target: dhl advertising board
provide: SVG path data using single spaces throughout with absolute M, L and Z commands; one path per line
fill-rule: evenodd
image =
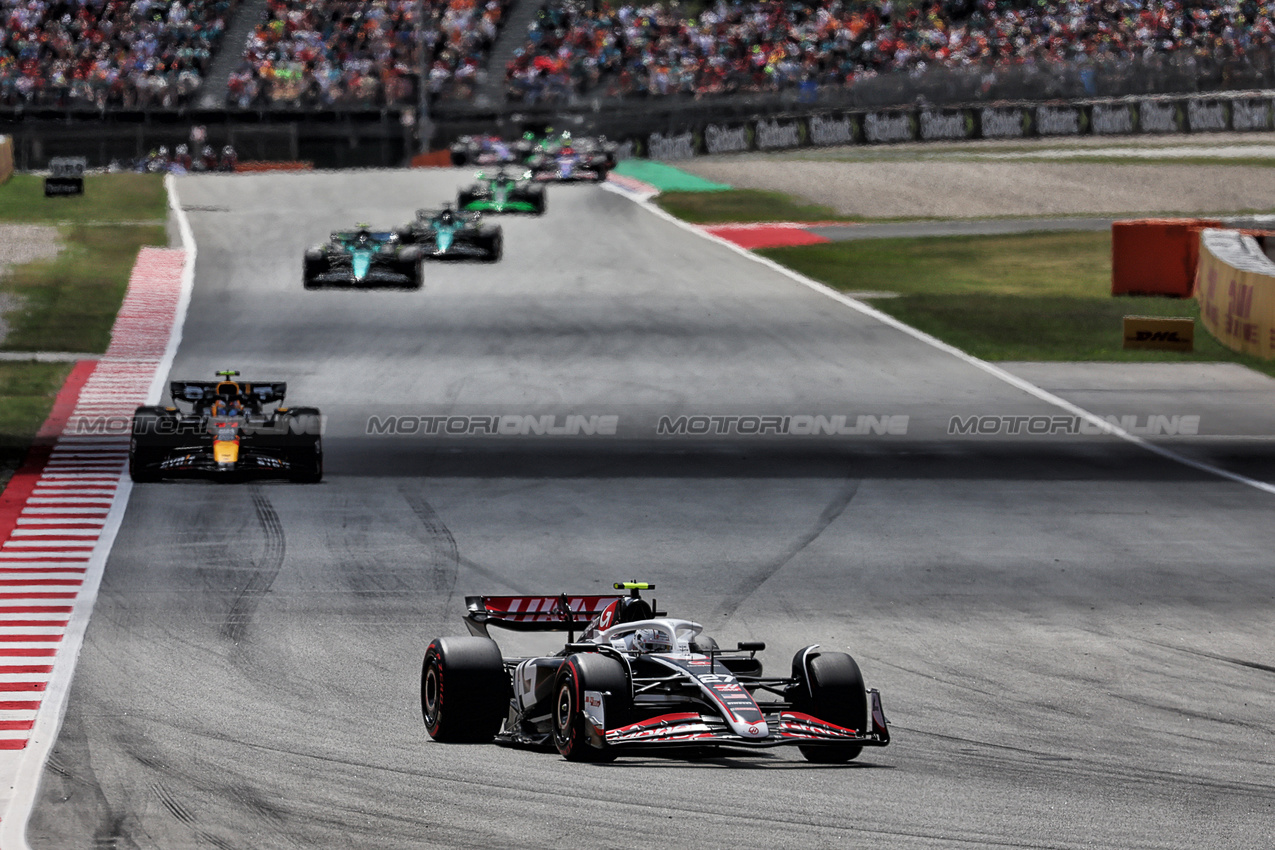
M 1275 264 L 1263 252 L 1254 238 L 1232 230 L 1206 229 L 1201 234 L 1200 255 L 1196 278 L 1196 291 L 1202 322 L 1208 331 L 1228 348 L 1267 359 L 1275 358 Z

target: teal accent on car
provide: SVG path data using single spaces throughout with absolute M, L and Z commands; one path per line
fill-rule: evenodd
M 375 252 L 371 250 L 355 248 L 350 251 L 353 275 L 358 280 L 362 280 L 366 277 L 371 266 L 373 256 Z

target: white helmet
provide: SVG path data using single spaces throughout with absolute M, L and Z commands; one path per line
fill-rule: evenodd
M 643 628 L 635 631 L 632 636 L 631 647 L 634 651 L 641 653 L 658 652 L 671 652 L 673 647 L 669 640 L 668 636 L 663 630 L 655 628 Z

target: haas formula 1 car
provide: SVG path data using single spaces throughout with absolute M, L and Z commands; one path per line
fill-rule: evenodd
M 394 233 L 373 231 L 361 226 L 357 230 L 333 232 L 328 243 L 307 249 L 303 262 L 303 284 L 306 289 L 315 289 L 327 286 L 339 286 L 363 288 L 382 287 L 419 289 L 423 281 L 421 248 L 401 245 Z
M 855 758 L 865 746 L 887 746 L 889 734 L 878 691 L 866 689 L 856 662 L 847 654 L 809 645 L 795 654 L 789 676 L 765 676 L 756 652 L 765 648 L 763 643 L 740 643 L 735 650 L 723 650 L 692 621 L 669 618 L 640 596 L 650 584 L 626 581 L 613 587 L 629 590 L 629 596 L 468 596 L 466 624 L 472 636 L 435 638 L 427 647 L 422 672 L 422 710 L 427 731 L 438 742 L 494 742 L 554 749 L 571 761 L 605 761 L 629 751 L 796 746 L 810 762 L 839 763 Z M 506 658 L 487 632 L 489 625 L 519 631 L 566 631 L 566 647 L 551 657 Z
M 128 469 L 134 482 L 156 481 L 166 477 L 203 476 L 234 478 L 249 476 L 285 477 L 297 482 L 314 483 L 321 480 L 323 472 L 320 410 L 309 407 L 266 407 L 283 403 L 287 383 L 234 381 L 238 371 L 220 371 L 220 381 L 175 381 L 169 386 L 174 403 L 190 406 L 188 412 L 175 407 L 139 407 L 134 414 Z

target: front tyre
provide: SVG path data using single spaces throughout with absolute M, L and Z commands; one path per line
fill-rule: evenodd
M 421 692 L 422 714 L 427 731 L 434 740 L 447 743 L 473 743 L 490 741 L 499 731 L 502 722 L 508 711 L 511 688 L 499 648 L 492 639 L 472 636 L 435 638 L 426 650 L 422 671 Z
M 854 730 L 862 736 L 868 728 L 869 720 L 866 689 L 860 669 L 852 657 L 845 653 L 801 650 L 793 659 L 794 677 L 798 679 L 793 697 L 793 707 L 821 720 Z M 847 762 L 857 757 L 862 752 L 862 744 L 841 744 L 840 745 L 798 746 L 807 761 L 815 763 L 834 764 Z
M 624 666 L 618 660 L 595 654 L 571 656 L 560 668 L 555 683 L 552 716 L 554 745 L 567 761 L 584 762 L 606 762 L 614 759 L 617 753 L 606 744 L 604 735 L 596 735 L 586 715 L 584 702 L 586 691 L 596 691 L 605 693 L 606 727 L 616 728 L 624 723 L 630 698 L 630 689 Z

